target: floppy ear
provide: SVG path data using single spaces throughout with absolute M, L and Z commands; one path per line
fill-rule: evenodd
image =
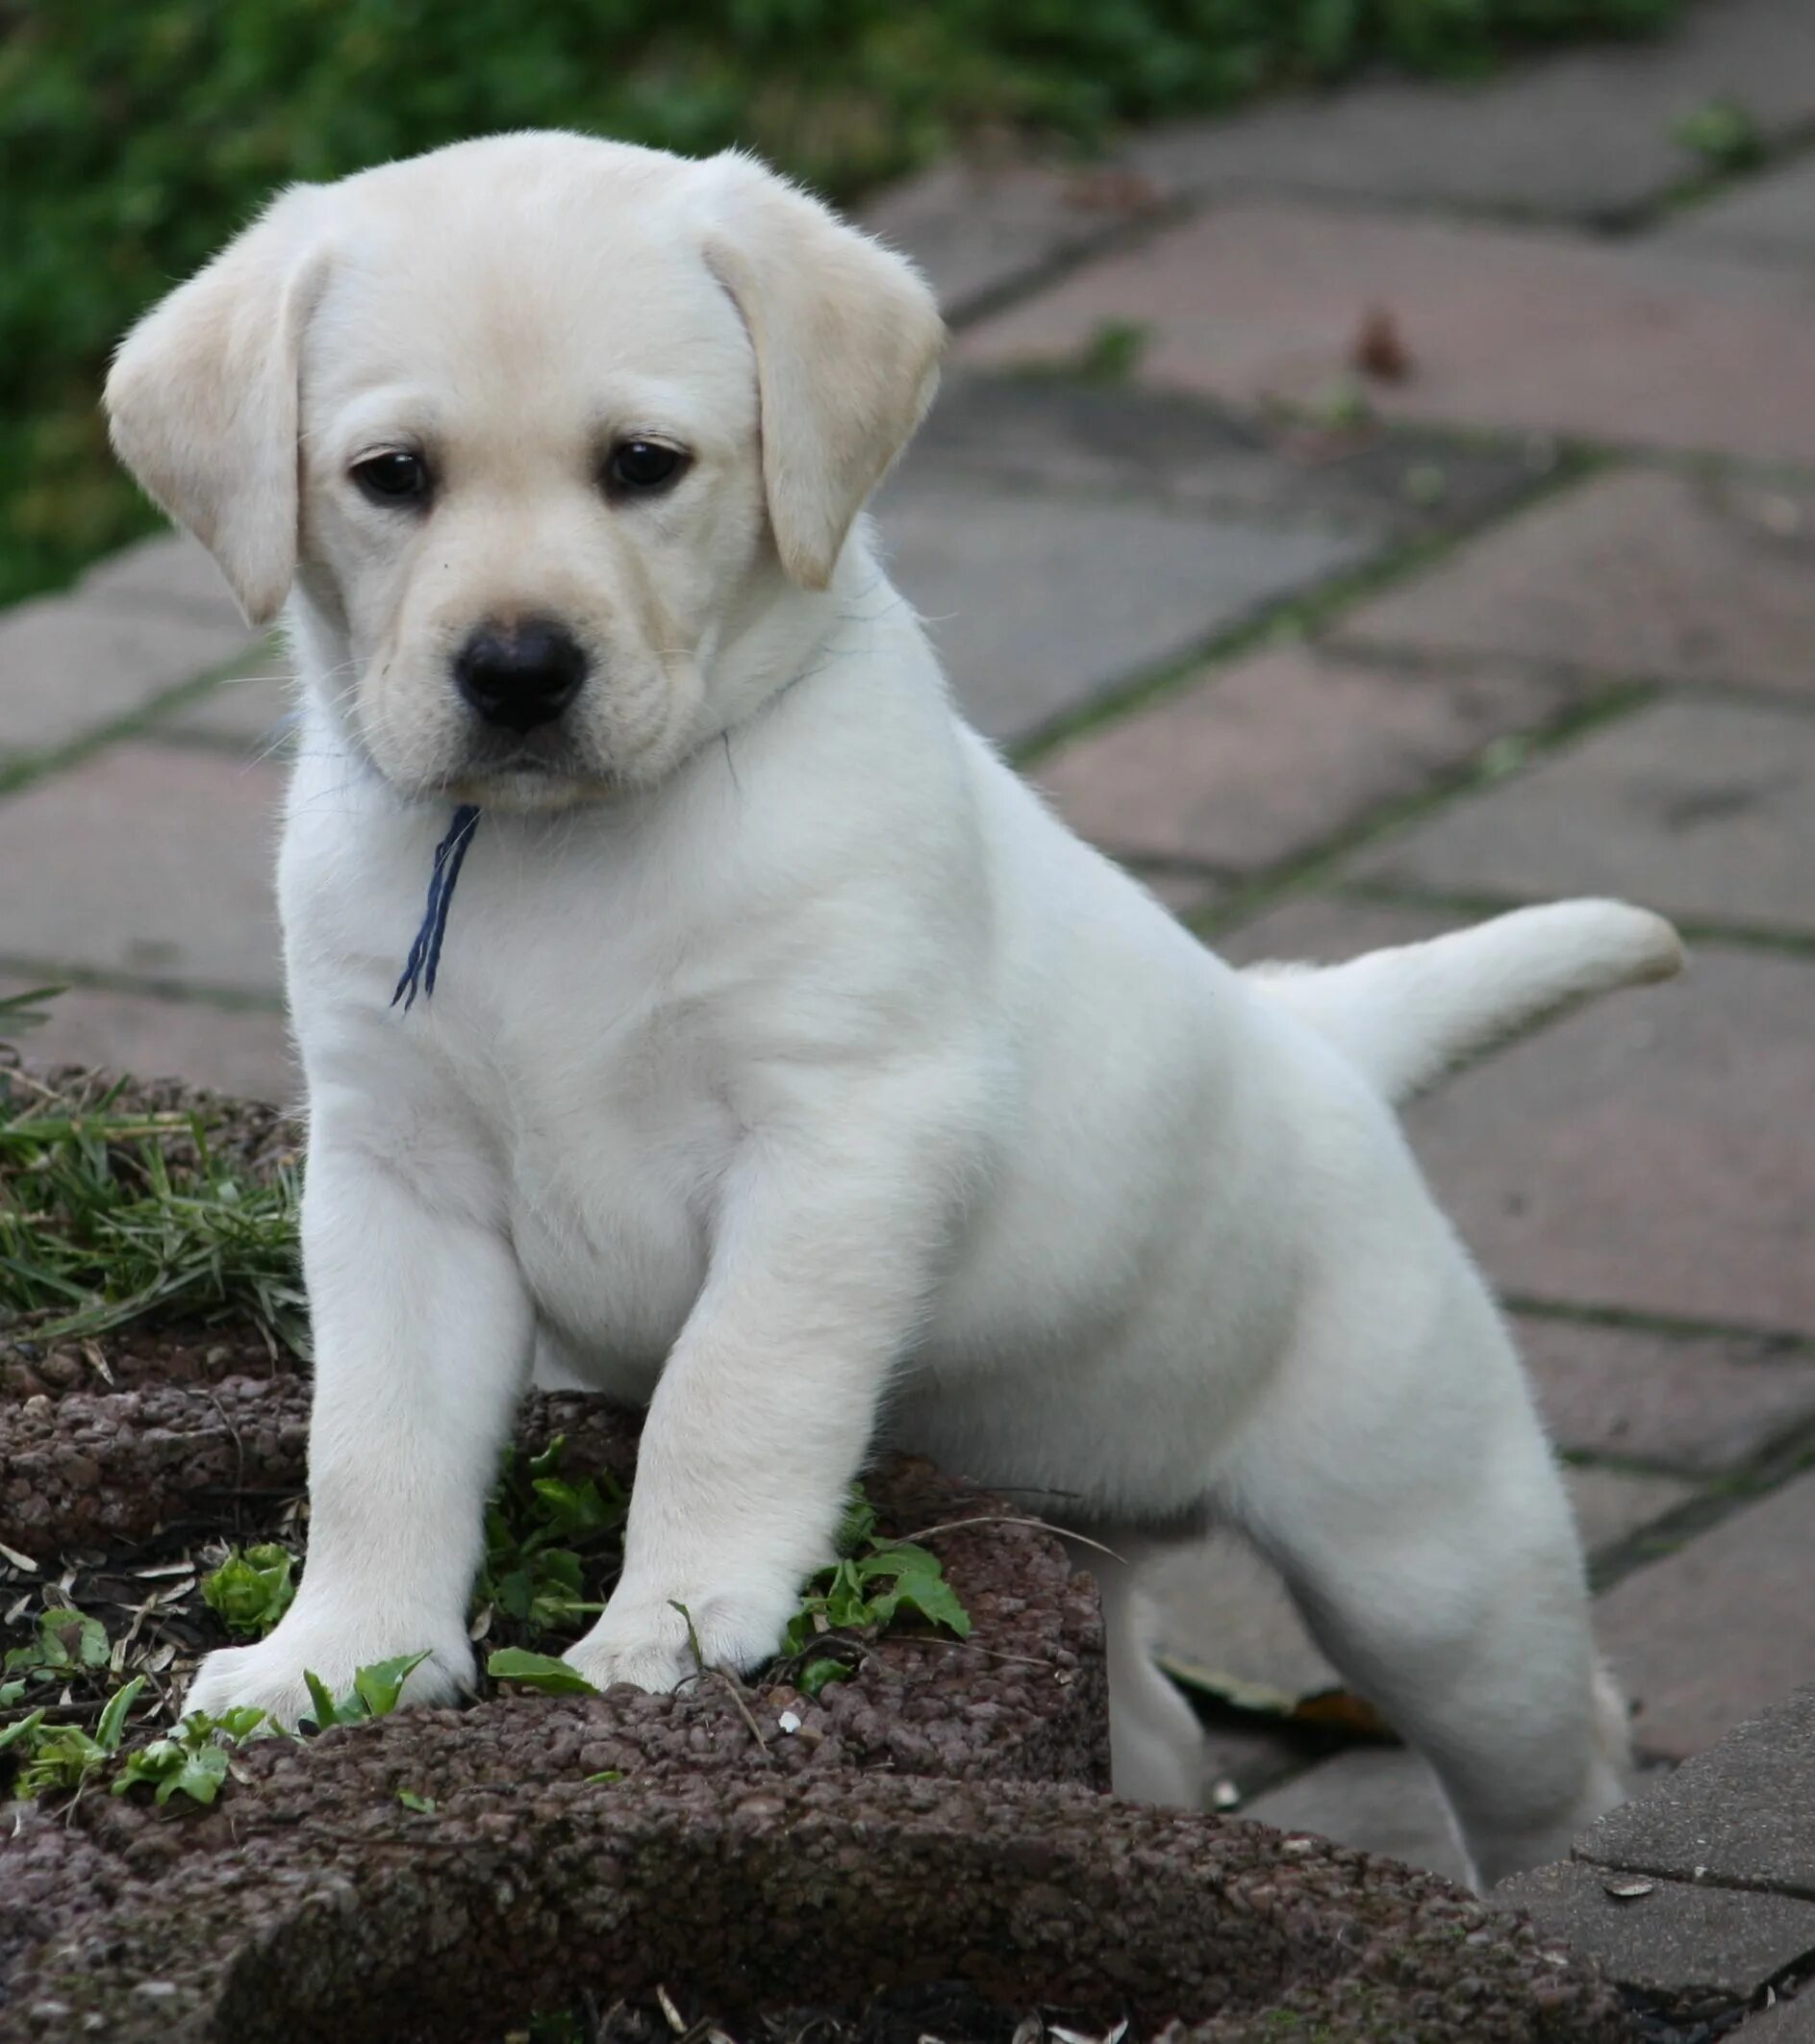
M 931 292 L 909 262 L 834 217 L 825 208 L 749 158 L 729 152 L 708 164 L 712 197 L 705 249 L 707 263 L 737 305 L 752 341 L 757 365 L 765 485 L 770 522 L 783 568 L 794 581 L 808 588 L 825 588 L 854 517 L 924 416 L 935 390 L 945 329 Z
M 104 399 L 115 452 L 151 497 L 211 550 L 251 623 L 265 624 L 282 606 L 293 578 L 297 553 L 299 353 L 303 330 L 320 288 L 326 263 L 314 237 L 315 189 L 293 187 L 199 273 L 167 296 L 136 325 L 117 351 Z

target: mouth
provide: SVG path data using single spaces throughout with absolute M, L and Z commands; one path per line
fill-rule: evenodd
M 497 808 L 542 809 L 565 807 L 607 797 L 617 781 L 564 736 L 538 731 L 525 737 L 491 743 L 479 739 L 467 747 L 467 758 L 445 776 L 444 792 L 456 799 Z
M 463 781 L 512 780 L 529 782 L 591 781 L 599 777 L 596 764 L 585 755 L 581 746 L 558 724 L 548 724 L 524 733 L 481 730 L 471 734 L 465 748 L 466 756 L 456 772 Z

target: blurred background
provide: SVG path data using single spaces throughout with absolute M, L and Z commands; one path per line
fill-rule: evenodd
M 795 172 L 922 261 L 955 333 L 941 403 L 877 508 L 896 579 L 929 622 L 966 708 L 1095 840 L 1230 956 L 1342 955 L 1562 893 L 1627 894 L 1677 918 L 1696 951 L 1685 981 L 1610 1001 L 1501 1049 L 1413 1111 L 1413 1140 L 1515 1316 L 1594 1551 L 1604 1641 L 1640 1708 L 1640 1746 L 1668 1765 L 1815 1674 L 1815 9 L 1805 0 L 0 0 L 0 995 L 66 984 L 31 1050 L 290 1098 L 269 874 L 288 694 L 276 647 L 246 633 L 208 561 L 161 527 L 108 460 L 95 397 L 112 342 L 279 186 L 507 126 L 558 124 L 697 152 L 744 142 Z M 1332 1683 L 1264 1574 L 1218 1549 L 1170 1586 L 1166 1641 L 1215 1727 L 1214 1797 L 1445 1865 L 1448 1841 L 1406 1759 Z

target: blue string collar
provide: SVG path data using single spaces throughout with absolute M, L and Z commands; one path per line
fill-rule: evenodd
M 401 1001 L 406 1013 L 413 1007 L 419 990 L 426 998 L 434 993 L 453 891 L 481 813 L 477 805 L 462 804 L 455 808 L 450 826 L 436 850 L 423 919 L 412 944 L 405 968 L 392 996 L 391 1007 Z

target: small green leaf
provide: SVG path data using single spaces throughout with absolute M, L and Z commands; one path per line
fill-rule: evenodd
M 204 1599 L 229 1630 L 261 1638 L 270 1631 L 294 1599 L 294 1556 L 280 1544 L 267 1543 L 230 1552 L 226 1560 L 201 1582 Z
M 313 1671 L 305 1670 L 303 1677 L 313 1703 L 313 1720 L 318 1730 L 325 1730 L 341 1722 L 333 1699 L 320 1679 Z
M 942 1563 L 929 1550 L 911 1543 L 900 1543 L 877 1549 L 855 1563 L 859 1578 L 866 1582 L 880 1577 L 902 1577 L 930 1576 L 937 1578 L 943 1575 Z
M 579 1555 L 569 1549 L 549 1548 L 540 1552 L 539 1559 L 542 1573 L 546 1579 L 542 1591 L 545 1596 L 549 1584 L 577 1598 L 583 1586 L 582 1565 Z
M 210 1744 L 185 1755 L 181 1768 L 161 1782 L 156 1797 L 158 1804 L 165 1804 L 173 1794 L 182 1793 L 199 1804 L 213 1804 L 227 1777 L 231 1757 L 225 1748 Z
M 0 997 L 0 1041 L 4 1041 L 7 1030 L 22 1030 L 39 1025 L 49 1019 L 48 1011 L 38 1005 L 69 991 L 65 986 L 53 984 Z
M 840 1556 L 851 1556 L 871 1541 L 876 1524 L 876 1515 L 861 1485 L 853 1484 L 844 1514 L 836 1537 L 836 1551 Z
M 97 1743 L 103 1751 L 111 1754 L 117 1751 L 126 1718 L 135 1701 L 145 1685 L 144 1677 L 135 1677 L 110 1699 L 101 1716 L 95 1735 Z
M 162 1737 L 125 1755 L 124 1764 L 113 1786 L 113 1794 L 119 1797 L 142 1782 L 157 1782 L 180 1770 L 186 1757 L 186 1749 L 180 1737 Z
M 1152 327 L 1141 322 L 1108 319 L 1099 322 L 1092 335 L 1079 350 L 1073 366 L 1074 373 L 1088 381 L 1109 384 L 1124 383 L 1133 376 L 1152 338 Z
M 394 1712 L 409 1675 L 430 1657 L 429 1649 L 357 1669 L 354 1680 L 354 1694 L 365 1707 L 365 1713 L 375 1720 Z
M 1712 98 L 1677 120 L 1673 132 L 1676 139 L 1717 170 L 1731 172 L 1754 166 L 1766 154 L 1766 139 L 1754 116 L 1744 104 L 1729 98 Z
M 848 1679 L 854 1672 L 845 1662 L 830 1657 L 821 1657 L 807 1663 L 795 1678 L 795 1685 L 807 1697 L 816 1698 L 831 1683 Z
M 518 1569 L 506 1574 L 497 1581 L 494 1593 L 496 1601 L 511 1618 L 520 1621 L 528 1619 L 534 1599 L 534 1584 L 528 1570 Z
M 0 1730 L 0 1750 L 18 1742 L 24 1742 L 28 1749 L 33 1736 L 38 1729 L 44 1718 L 44 1712 L 40 1707 Z
M 558 1471 L 565 1454 L 567 1435 L 557 1434 L 541 1454 L 531 1457 L 528 1465 L 533 1479 L 547 1476 Z M 506 1449 L 504 1476 L 507 1481 L 515 1465 L 516 1449 Z
M 904 1610 L 967 1638 L 971 1622 L 944 1575 L 943 1565 L 933 1552 L 912 1541 L 881 1542 L 874 1533 L 874 1518 L 860 1488 L 854 1488 L 841 1536 L 851 1535 L 848 1552 L 811 1582 L 784 1633 L 783 1653 L 792 1659 L 809 1653 L 821 1633 L 880 1633 Z M 810 1663 L 811 1685 L 801 1684 L 812 1695 L 831 1679 L 847 1678 L 852 1671 L 847 1661 L 829 1656 Z
M 38 1620 L 38 1642 L 43 1666 L 59 1669 L 106 1667 L 112 1653 L 106 1632 L 100 1622 L 71 1607 L 62 1607 L 44 1612 Z
M 669 1606 L 677 1612 L 684 1621 L 690 1652 L 696 1673 L 702 1677 L 707 1673 L 707 1666 L 698 1633 L 691 1611 L 687 1604 L 676 1600 L 669 1600 Z
M 894 1600 L 895 1605 L 912 1607 L 932 1624 L 944 1627 L 960 1638 L 969 1638 L 972 1623 L 955 1593 L 942 1576 L 912 1575 L 898 1580 Z
M 401 1788 L 396 1793 L 398 1803 L 407 1809 L 419 1814 L 433 1814 L 438 1806 L 436 1801 L 408 1788 Z
M 90 1736 L 77 1728 L 67 1727 L 47 1729 L 40 1726 L 15 1783 L 19 1794 L 29 1799 L 47 1789 L 76 1788 L 109 1757 Z
M 239 1743 L 251 1736 L 261 1726 L 270 1729 L 266 1712 L 261 1707 L 247 1705 L 231 1708 L 217 1719 L 209 1719 L 201 1714 L 196 1714 L 208 1730 L 217 1732 L 234 1743 Z
M 624 1778 L 622 1770 L 609 1769 L 588 1775 L 584 1779 L 589 1784 L 608 1785 L 621 1781 Z
M 487 1672 L 494 1679 L 516 1681 L 549 1695 L 577 1694 L 598 1694 L 596 1687 L 567 1663 L 556 1657 L 518 1649 L 509 1648 L 496 1651 L 488 1659 Z
M 536 1478 L 532 1487 L 553 1527 L 569 1538 L 601 1530 L 615 1523 L 616 1511 L 602 1497 L 595 1483 L 589 1479 L 573 1482 L 547 1476 Z

